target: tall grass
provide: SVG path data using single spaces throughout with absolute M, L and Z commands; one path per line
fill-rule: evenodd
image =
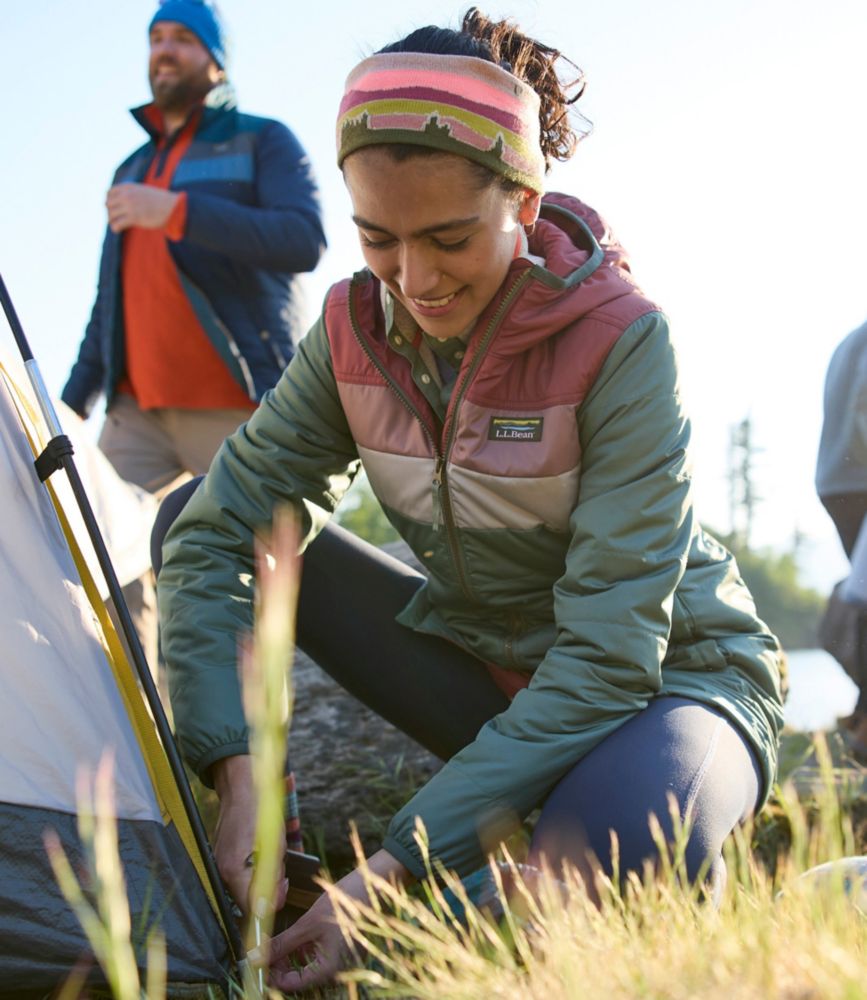
M 273 928 L 275 889 L 284 872 L 284 780 L 288 731 L 292 713 L 293 699 L 290 673 L 294 651 L 295 619 L 300 573 L 298 552 L 299 538 L 296 519 L 290 509 L 278 509 L 275 514 L 270 540 L 257 542 L 257 578 L 255 622 L 252 645 L 248 645 L 242 656 L 242 689 L 245 714 L 250 728 L 250 750 L 257 807 L 251 898 L 251 917 L 247 941 L 247 949 L 259 949 Z M 259 972 L 258 989 L 263 990 L 266 968 Z
M 250 728 L 250 749 L 257 800 L 257 810 L 252 890 L 253 912 L 266 926 L 265 933 L 270 931 L 274 887 L 282 874 L 283 790 L 288 732 L 293 702 L 290 674 L 294 649 L 295 621 L 299 576 L 298 557 L 298 533 L 295 520 L 290 511 L 280 510 L 275 516 L 271 540 L 257 545 L 257 572 L 256 613 L 252 645 L 247 645 L 242 656 L 242 690 L 245 715 Z
M 818 797 L 818 816 L 811 823 L 792 786 L 776 790 L 792 825 L 792 846 L 771 875 L 751 853 L 751 829 L 738 830 L 725 847 L 729 878 L 719 909 L 704 902 L 700 891 L 686 887 L 682 859 L 687 830 L 683 828 L 660 871 L 624 880 L 596 878 L 597 906 L 574 871 L 559 883 L 546 872 L 529 882 L 512 862 L 492 867 L 502 911 L 496 917 L 474 905 L 455 876 L 440 871 L 420 895 L 397 888 L 367 871 L 366 877 L 379 898 L 375 905 L 363 905 L 330 886 L 345 937 L 368 952 L 366 967 L 347 971 L 341 978 L 350 994 L 362 988 L 370 996 L 463 1000 L 521 997 L 527 1000 L 669 998 L 724 997 L 728 1000 L 763 1000 L 767 998 L 867 1000 L 867 885 L 844 860 L 854 852 L 851 823 L 840 807 L 838 784 L 823 739 L 817 740 L 817 754 L 825 778 Z M 827 879 L 803 872 L 825 861 L 838 861 Z

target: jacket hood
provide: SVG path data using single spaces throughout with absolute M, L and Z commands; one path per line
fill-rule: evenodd
M 576 228 L 570 217 L 575 216 L 586 225 L 603 251 L 605 262 L 627 271 L 631 270 L 626 252 L 614 235 L 606 221 L 592 208 L 576 198 L 562 193 L 553 192 L 544 196 L 542 203 L 541 220 L 550 222 L 572 236 L 573 242 L 580 244 L 580 228 Z
M 605 222 L 594 210 L 577 199 L 563 194 L 550 193 L 543 200 L 540 216 L 529 239 L 529 254 L 545 262 L 537 263 L 523 256 L 512 263 L 503 286 L 505 294 L 520 280 L 523 284 L 508 312 L 508 318 L 494 348 L 498 354 L 518 353 L 593 312 L 616 323 L 623 319 L 618 302 L 634 301 L 639 292 L 631 274 L 627 255 Z M 494 301 L 499 306 L 503 298 L 497 295 Z M 491 307 L 481 318 L 483 325 Z M 625 312 L 634 312 L 631 305 Z

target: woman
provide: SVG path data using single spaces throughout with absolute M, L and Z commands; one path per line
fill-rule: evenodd
M 163 636 L 177 726 L 187 759 L 219 791 L 221 806 L 217 858 L 236 899 L 246 896 L 244 861 L 251 849 L 253 806 L 235 660 L 235 635 L 251 626 L 251 533 L 268 524 L 275 504 L 289 499 L 301 513 L 306 551 L 298 620 L 298 644 L 349 690 L 448 762 L 394 818 L 371 868 L 402 883 L 425 873 L 414 833 L 417 817 L 425 823 L 432 856 L 463 875 L 475 869 L 517 821 L 541 805 L 529 860 L 610 868 L 610 830 L 619 836 L 621 870 L 640 870 L 657 852 L 646 818 L 653 811 L 670 834 L 669 793 L 693 824 L 686 862 L 694 878 L 709 861 L 714 888 L 723 876 L 721 842 L 763 801 L 773 779 L 781 714 L 777 642 L 758 618 L 731 558 L 694 520 L 688 451 L 689 425 L 678 394 L 676 364 L 665 319 L 632 282 L 623 254 L 593 211 L 567 195 L 541 195 L 548 161 L 569 156 L 575 144 L 554 51 L 472 9 L 458 32 L 427 27 L 364 61 L 350 74 L 338 121 L 338 154 L 368 270 L 330 290 L 324 311 L 275 390 L 224 448 L 167 539 L 160 583 Z M 428 570 L 428 580 L 326 523 L 361 460 L 389 518 Z M 339 940 L 326 899 L 274 942 L 274 984 L 286 990 L 326 981 L 338 968 Z M 345 892 L 365 895 L 355 871 L 341 882 Z M 298 973 L 288 961 L 295 952 L 317 960 Z

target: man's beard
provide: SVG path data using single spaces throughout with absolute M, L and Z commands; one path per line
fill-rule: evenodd
M 178 76 L 171 79 L 155 80 L 151 74 L 150 83 L 155 105 L 162 111 L 179 112 L 187 110 L 200 102 L 214 86 L 213 81 L 203 72 L 193 77 L 187 76 Z

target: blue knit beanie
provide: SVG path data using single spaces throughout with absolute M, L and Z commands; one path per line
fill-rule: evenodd
M 216 6 L 206 0 L 161 0 L 160 6 L 150 23 L 149 32 L 156 23 L 163 21 L 178 22 L 191 30 L 199 39 L 221 69 L 225 67 L 226 53 L 224 32 Z

